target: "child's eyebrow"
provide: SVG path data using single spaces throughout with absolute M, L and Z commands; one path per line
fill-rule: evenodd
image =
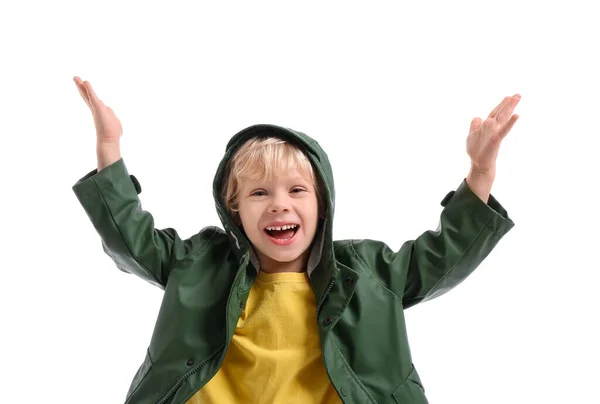
M 300 176 L 298 177 L 290 178 L 289 181 L 292 182 L 298 183 L 300 182 L 307 183 L 311 183 L 311 181 L 309 178 L 301 177 Z
M 282 179 L 283 182 L 296 184 L 299 183 L 304 183 L 311 184 L 312 182 L 310 178 L 299 176 L 295 177 L 291 177 Z M 258 187 L 262 186 L 267 185 L 273 182 L 273 180 L 269 181 L 270 180 L 245 180 L 244 182 L 240 181 L 241 183 L 250 187 Z

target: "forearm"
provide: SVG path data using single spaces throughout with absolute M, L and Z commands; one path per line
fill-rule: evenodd
M 150 212 L 142 209 L 137 190 L 130 176 L 123 160 L 119 159 L 98 172 L 92 171 L 82 178 L 73 186 L 73 190 L 101 239 L 103 248 L 108 255 L 122 271 L 136 275 L 164 289 L 170 272 L 170 263 L 175 250 L 180 256 L 184 256 L 190 243 L 185 244 L 173 229 L 156 229 L 154 223 L 154 219 Z M 98 156 L 102 158 L 115 158 L 113 154 Z M 107 152 L 115 149 L 107 148 Z
M 114 142 L 98 142 L 96 147 L 97 155 L 97 167 L 98 171 L 102 171 L 101 170 L 117 161 L 121 158 L 120 142 L 116 141 Z
M 471 189 L 480 199 L 486 203 L 488 203 L 489 197 L 491 193 L 492 186 L 495 178 L 495 168 L 484 171 L 481 171 L 472 166 L 466 179 L 467 183 Z

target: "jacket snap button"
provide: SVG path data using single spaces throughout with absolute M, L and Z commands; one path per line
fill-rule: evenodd
M 344 389 L 342 386 L 341 391 L 341 395 L 344 397 L 346 397 L 347 394 L 346 393 L 345 387 Z
M 325 321 L 324 319 L 324 324 L 328 326 L 329 325 L 331 324 L 333 320 L 332 319 L 331 317 L 326 317 Z
M 193 360 L 192 359 L 188 359 L 186 363 L 187 363 L 188 366 L 191 366 L 193 364 Z
M 344 281 L 347 286 L 352 286 L 354 282 L 354 278 L 350 276 L 347 276 Z

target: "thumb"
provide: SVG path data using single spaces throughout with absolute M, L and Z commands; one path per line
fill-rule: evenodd
M 469 134 L 475 131 L 480 127 L 482 123 L 482 119 L 478 117 L 475 117 L 471 122 Z

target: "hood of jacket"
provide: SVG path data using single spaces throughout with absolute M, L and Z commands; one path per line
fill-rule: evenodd
M 308 272 L 311 277 L 313 272 L 330 277 L 334 262 L 333 247 L 333 221 L 335 202 L 335 195 L 333 173 L 327 154 L 316 141 L 304 133 L 292 129 L 270 124 L 259 124 L 245 128 L 233 136 L 227 144 L 225 152 L 217 169 L 213 183 L 213 194 L 218 215 L 225 231 L 229 237 L 232 248 L 240 261 L 247 258 L 258 269 L 258 263 L 250 242 L 240 227 L 235 223 L 233 218 L 227 211 L 221 193 L 226 174 L 227 164 L 242 144 L 251 138 L 259 136 L 275 136 L 291 142 L 302 149 L 310 160 L 315 170 L 315 174 L 319 177 L 323 186 L 322 195 L 325 212 L 324 219 L 320 219 L 318 230 L 316 235 L 308 265 Z M 314 271 L 320 267 L 326 271 Z

